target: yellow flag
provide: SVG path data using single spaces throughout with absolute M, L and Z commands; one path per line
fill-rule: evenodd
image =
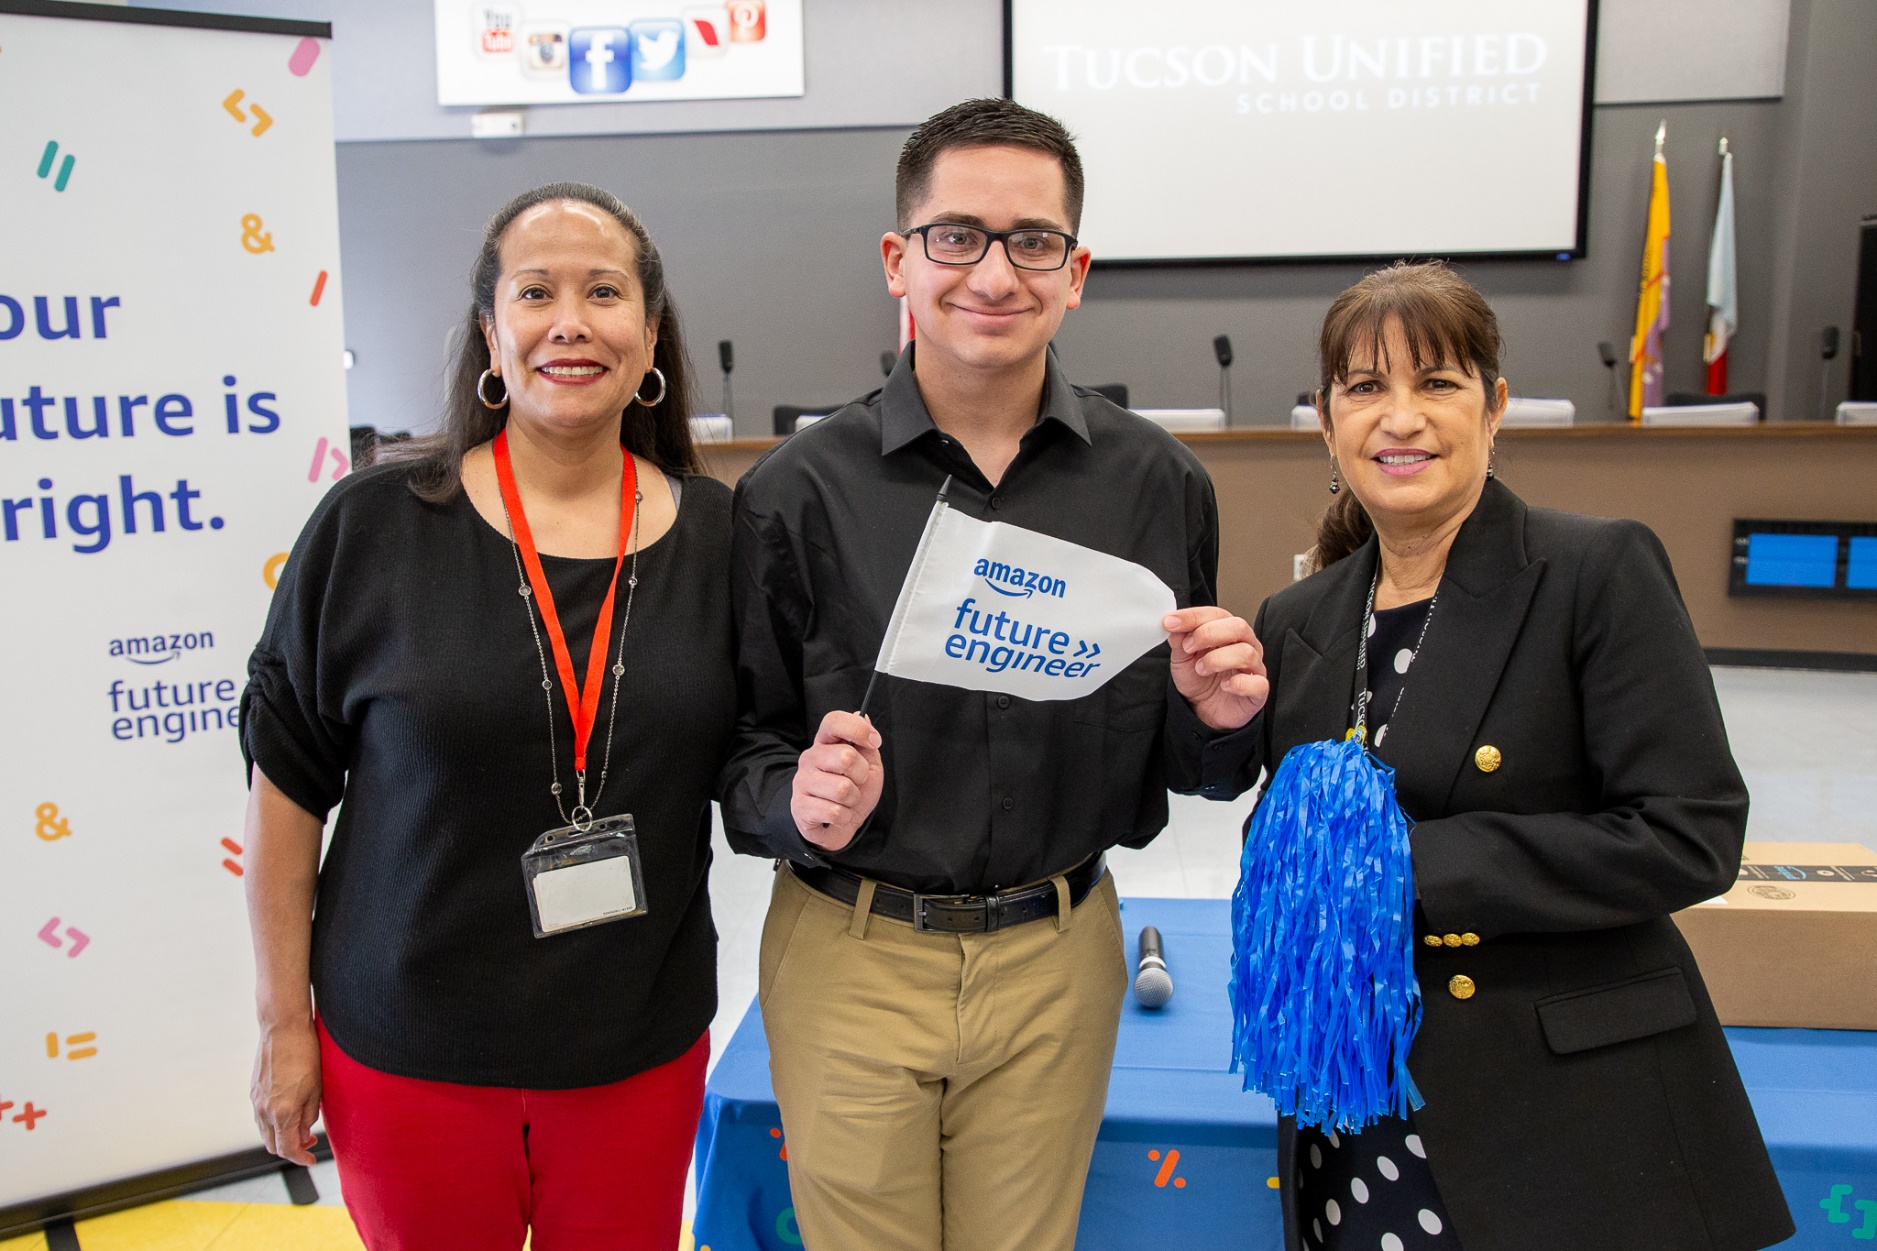
M 1635 325 L 1630 352 L 1632 368 L 1628 412 L 1632 422 L 1639 422 L 1643 408 L 1662 404 L 1662 333 L 1670 325 L 1669 274 L 1670 207 L 1666 163 L 1663 151 L 1665 128 L 1658 130 Z

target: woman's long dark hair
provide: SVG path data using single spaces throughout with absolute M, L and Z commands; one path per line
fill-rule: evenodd
M 702 472 L 702 465 L 690 433 L 691 397 L 694 387 L 679 316 L 666 284 L 661 256 L 637 215 L 614 194 L 584 183 L 560 182 L 535 188 L 516 197 L 491 218 L 471 273 L 472 304 L 462 325 L 440 432 L 401 446 L 395 456 L 418 461 L 411 480 L 413 491 L 433 504 L 449 500 L 461 489 L 461 462 L 467 451 L 493 438 L 506 424 L 507 410 L 486 408 L 477 394 L 478 381 L 492 363 L 481 319 L 494 313 L 495 296 L 501 273 L 501 243 L 508 226 L 522 213 L 540 204 L 567 199 L 598 207 L 619 222 L 634 240 L 646 319 L 659 327 L 652 364 L 665 375 L 665 392 L 659 403 L 649 407 L 630 401 L 623 410 L 621 445 L 668 472 Z
M 1455 364 L 1480 377 L 1490 406 L 1499 377 L 1502 341 L 1495 313 L 1478 291 L 1442 262 L 1411 264 L 1400 262 L 1365 277 L 1336 298 L 1325 317 L 1319 336 L 1320 386 L 1318 401 L 1327 413 L 1334 383 L 1346 382 L 1358 351 L 1370 362 L 1383 355 L 1386 326 L 1391 319 L 1399 321 L 1416 370 L 1432 364 Z M 1320 521 L 1314 555 L 1317 569 L 1325 568 L 1358 550 L 1373 532 L 1373 522 L 1347 485 L 1333 499 Z

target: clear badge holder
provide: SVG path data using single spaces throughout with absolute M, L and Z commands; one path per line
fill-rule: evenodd
M 536 839 L 522 860 L 534 934 L 539 938 L 642 915 L 648 912 L 634 818 L 628 814 L 594 820 L 585 826 L 571 825 L 548 831 Z

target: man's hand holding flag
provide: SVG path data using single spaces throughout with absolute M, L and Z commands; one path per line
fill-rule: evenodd
M 1172 612 L 1162 620 L 1171 644 L 1171 669 L 1174 685 L 1202 722 L 1215 731 L 1228 732 L 1242 728 L 1262 709 L 1270 693 L 1260 643 L 1248 622 L 1218 607 L 1202 606 Z

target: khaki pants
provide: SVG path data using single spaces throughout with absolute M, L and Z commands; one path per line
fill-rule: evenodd
M 779 870 L 762 940 L 760 996 L 798 1226 L 809 1251 L 1072 1251 L 1087 1172 L 1104 1107 L 1127 972 L 1114 879 L 1107 875 L 1072 914 L 986 934 L 920 933 L 907 924 L 864 914 L 803 885 L 786 866 Z

